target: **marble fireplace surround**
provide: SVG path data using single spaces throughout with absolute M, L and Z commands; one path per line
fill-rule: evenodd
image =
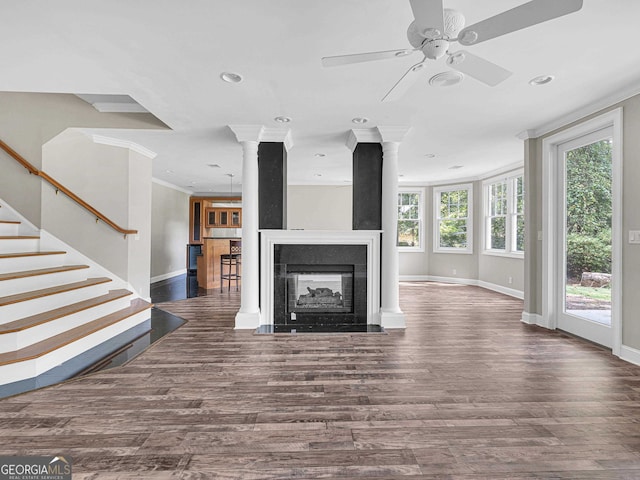
M 261 239 L 260 244 L 260 302 L 261 308 L 260 325 L 274 325 L 274 293 L 275 283 L 274 276 L 275 270 L 274 266 L 275 246 L 285 244 L 318 245 L 362 245 L 367 247 L 367 301 L 366 316 L 368 325 L 380 325 L 380 239 L 381 231 L 375 230 L 335 231 L 303 230 L 260 230 Z

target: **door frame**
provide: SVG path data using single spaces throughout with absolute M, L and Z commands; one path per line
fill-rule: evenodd
M 612 226 L 612 308 L 611 316 L 612 354 L 620 356 L 622 341 L 621 314 L 622 286 L 622 198 L 623 108 L 619 107 L 542 139 L 542 282 L 542 313 L 544 326 L 551 329 L 557 329 L 559 297 L 558 268 L 565 268 L 559 265 L 558 254 L 559 194 L 559 184 L 557 172 L 558 164 L 558 149 L 559 145 L 604 128 L 611 127 L 613 131 L 612 160 L 612 201 L 613 205 Z

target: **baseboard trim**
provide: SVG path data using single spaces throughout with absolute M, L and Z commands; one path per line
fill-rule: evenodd
M 446 277 L 427 275 L 402 275 L 398 278 L 402 281 L 425 281 L 444 283 L 459 284 L 472 286 L 476 286 L 507 295 L 521 300 L 524 299 L 524 292 L 488 282 L 479 280 L 453 277 Z
M 622 344 L 620 352 L 619 358 L 630 363 L 640 366 L 640 350 Z
M 152 284 L 165 280 L 181 275 L 186 274 L 188 270 L 184 269 L 183 269 L 175 271 L 152 277 L 151 276 L 150 283 Z

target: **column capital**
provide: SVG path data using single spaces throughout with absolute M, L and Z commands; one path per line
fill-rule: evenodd
M 236 139 L 239 143 L 248 142 L 282 142 L 288 152 L 293 146 L 290 129 L 283 129 L 267 128 L 262 125 L 228 125 L 229 129 L 234 133 Z
M 367 128 L 365 129 L 351 129 L 346 142 L 346 146 L 353 152 L 355 149 L 358 143 L 381 143 L 382 141 L 380 134 L 376 128 Z
M 397 143 L 401 143 L 405 137 L 411 129 L 411 127 L 405 126 L 378 126 L 377 129 L 382 143 L 391 142 Z
M 286 150 L 289 151 L 293 147 L 293 143 L 290 129 L 286 129 L 264 128 L 260 137 L 260 141 L 265 142 L 278 142 L 283 143 Z
M 264 126 L 260 125 L 228 125 L 229 129 L 233 132 L 236 138 L 239 143 L 246 142 L 260 142 L 264 130 Z

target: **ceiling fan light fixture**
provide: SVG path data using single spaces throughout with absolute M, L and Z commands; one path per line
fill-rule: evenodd
M 448 60 L 447 58 L 447 63 L 450 65 L 459 65 L 463 63 L 466 57 L 464 53 L 462 52 L 458 52 L 449 56 Z
M 552 82 L 555 78 L 554 76 L 550 75 L 542 75 L 534 78 L 529 81 L 528 83 L 533 86 L 539 86 L 548 84 Z
M 435 75 L 429 79 L 429 85 L 436 87 L 448 87 L 456 85 L 460 83 L 464 79 L 464 75 L 460 72 L 454 71 L 448 71 L 446 72 L 442 72 Z
M 242 82 L 243 78 L 240 74 L 235 73 L 231 72 L 225 72 L 221 73 L 220 78 L 224 81 L 228 83 L 238 83 Z

